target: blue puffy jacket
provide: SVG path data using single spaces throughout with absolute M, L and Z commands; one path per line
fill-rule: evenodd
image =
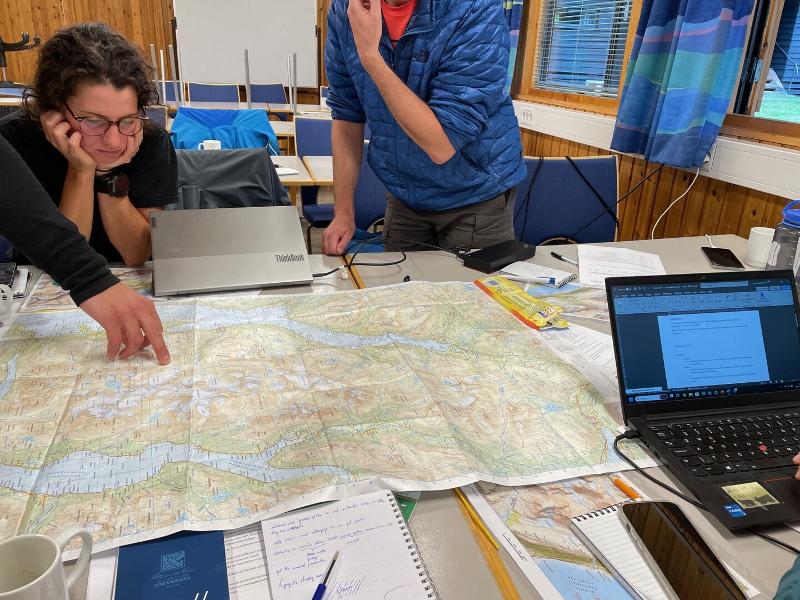
M 330 87 L 328 101 L 334 118 L 352 122 L 368 122 L 372 132 L 368 158 L 370 165 L 391 193 L 413 209 L 440 211 L 488 200 L 517 185 L 526 177 L 518 125 L 510 96 L 504 92 L 509 58 L 509 32 L 500 0 L 420 0 L 404 35 L 393 49 L 385 25 L 380 47 L 381 54 L 401 80 L 433 110 L 456 151 L 455 156 L 443 165 L 437 165 L 402 130 L 388 109 L 376 86 L 361 65 L 347 16 L 348 0 L 333 0 L 329 13 L 326 66 Z

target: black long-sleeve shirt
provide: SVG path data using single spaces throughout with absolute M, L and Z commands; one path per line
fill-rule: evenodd
M 60 212 L 26 164 L 8 142 L 0 135 L 0 234 L 6 238 L 37 266 L 47 273 L 67 291 L 78 305 L 120 281 L 109 270 L 105 258 L 92 249 L 74 224 L 64 216 Z

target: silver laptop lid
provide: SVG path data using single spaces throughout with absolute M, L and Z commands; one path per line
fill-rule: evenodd
M 151 229 L 154 270 L 154 295 L 160 296 L 277 286 L 309 284 L 313 279 L 297 210 L 294 206 L 183 210 L 151 213 Z

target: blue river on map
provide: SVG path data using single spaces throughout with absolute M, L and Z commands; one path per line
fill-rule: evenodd
M 162 321 L 169 324 L 167 333 L 211 330 L 219 328 L 266 325 L 286 330 L 302 337 L 330 347 L 351 348 L 397 345 L 401 345 L 442 352 L 448 350 L 449 346 L 432 340 L 416 339 L 394 333 L 386 333 L 379 335 L 362 335 L 331 330 L 288 319 L 288 309 L 282 306 L 241 309 L 230 307 L 219 308 L 201 305 L 181 304 L 167 304 L 158 305 Z M 23 315 L 16 320 L 18 324 L 33 331 L 37 338 L 77 335 L 87 330 L 99 331 L 99 326 L 80 311 L 64 311 L 55 315 L 46 313 Z
M 162 468 L 171 463 L 204 465 L 267 483 L 319 474 L 336 476 L 341 482 L 350 482 L 350 473 L 338 467 L 325 465 L 296 468 L 272 468 L 266 463 L 283 449 L 302 440 L 290 441 L 282 440 L 258 454 L 237 455 L 204 451 L 190 445 L 167 442 L 151 445 L 138 455 L 111 456 L 89 451 L 83 451 L 72 453 L 38 470 L 0 464 L 0 487 L 7 487 L 20 492 L 32 491 L 50 495 L 69 493 L 96 493 L 142 482 L 156 475 Z

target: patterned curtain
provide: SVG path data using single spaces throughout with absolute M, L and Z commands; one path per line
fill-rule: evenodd
M 615 150 L 643 155 L 647 160 L 677 167 L 700 167 L 717 137 L 735 88 L 754 0 L 644 0 L 611 146 Z
M 510 92 L 510 90 L 514 74 L 519 39 L 520 27 L 522 18 L 523 6 L 523 0 L 503 0 L 506 19 L 509 25 L 511 38 L 509 67 L 508 72 L 508 78 L 506 86 L 506 93 Z

